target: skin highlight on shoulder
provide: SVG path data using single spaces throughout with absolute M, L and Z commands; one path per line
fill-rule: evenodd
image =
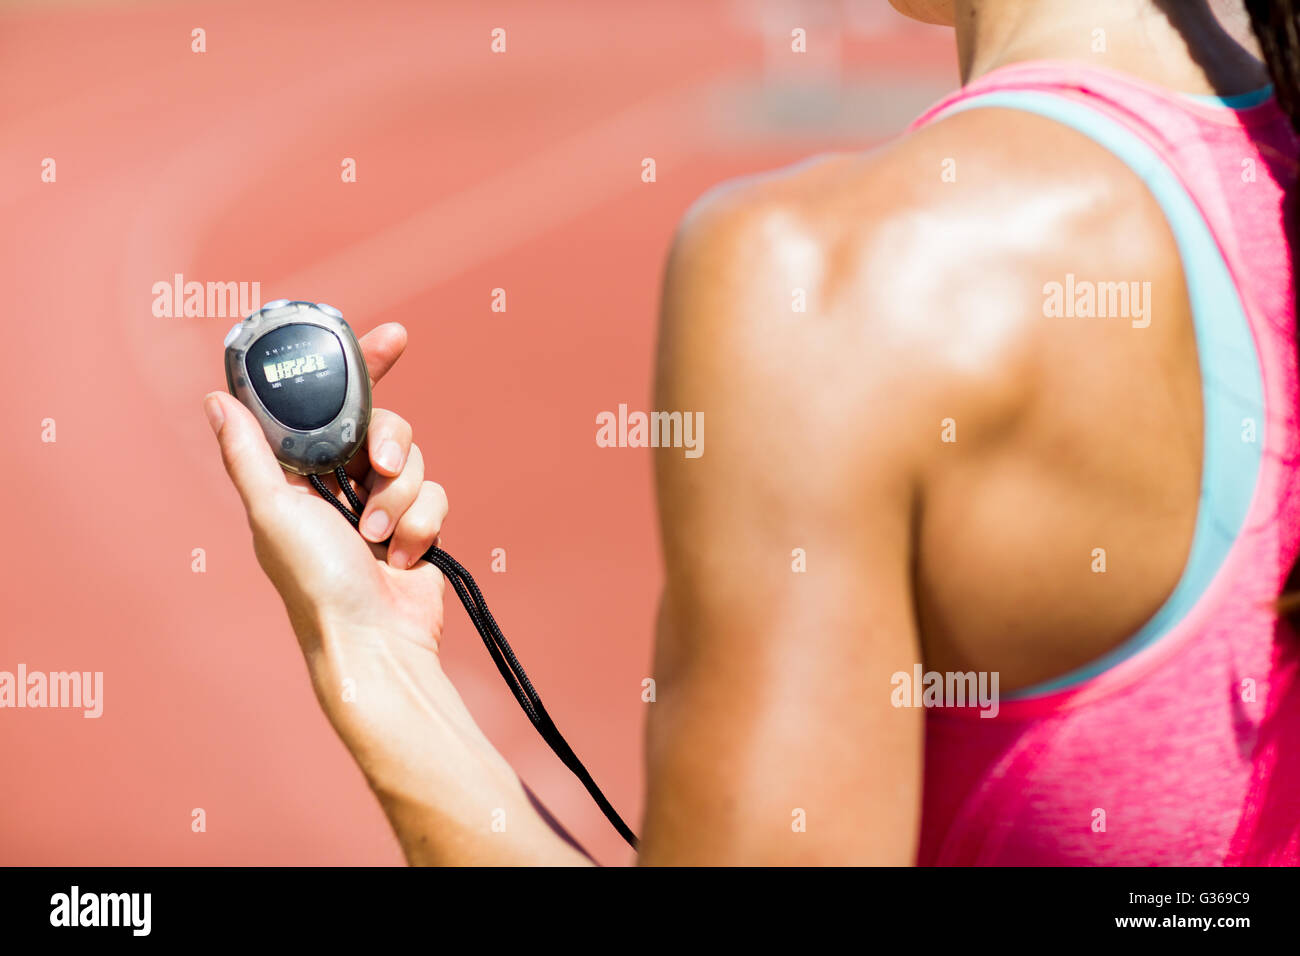
M 1173 588 L 1190 544 L 1199 476 L 1199 374 L 1180 258 L 1155 198 L 1121 161 L 1081 134 L 1037 115 L 989 108 L 953 115 L 870 154 L 824 156 L 777 173 L 726 184 L 703 197 L 682 222 L 666 280 L 660 366 L 676 376 L 675 392 L 708 404 L 711 392 L 752 377 L 759 404 L 741 420 L 710 422 L 714 440 L 740 429 L 761 430 L 769 447 L 790 450 L 765 462 L 775 496 L 789 469 L 821 468 L 899 489 L 900 506 L 915 509 L 915 589 L 927 659 L 962 669 L 975 666 L 1003 671 L 1006 689 L 1052 676 L 1103 652 L 1141 625 Z M 1087 280 L 1147 280 L 1161 309 L 1151 328 L 1126 331 L 1120 325 L 1045 317 L 1046 290 L 1075 276 Z M 1097 540 L 1135 550 L 1143 537 L 1148 542 L 1127 581 L 1115 579 L 1099 613 L 1095 583 L 1077 573 Z M 1126 382 L 1159 376 L 1144 408 L 1134 409 Z M 958 440 L 941 439 L 947 421 Z M 675 502 L 662 501 L 668 522 Z

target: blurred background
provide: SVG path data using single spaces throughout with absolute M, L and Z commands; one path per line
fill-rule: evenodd
M 410 329 L 410 349 L 375 397 L 413 422 L 429 471 L 450 493 L 446 546 L 473 573 L 560 727 L 618 809 L 635 825 L 641 810 L 642 680 L 650 674 L 653 617 L 660 576 L 648 450 L 597 448 L 595 417 L 602 410 L 649 408 L 658 284 L 675 223 L 696 196 L 719 181 L 791 163 L 820 150 L 865 150 L 894 134 L 958 81 L 950 32 L 905 21 L 883 0 L 475 0 L 471 2 L 70 2 L 0 5 L 0 293 L 8 314 L 0 415 L 9 463 L 0 473 L 11 544 L 1 577 L 0 671 L 103 671 L 103 717 L 85 720 L 80 710 L 0 709 L 0 864 L 399 864 L 403 857 L 363 779 L 319 711 L 280 601 L 255 564 L 244 519 L 201 411 L 201 396 L 223 384 L 222 339 L 238 315 L 168 313 L 157 284 L 237 282 L 263 303 L 282 296 L 335 304 L 358 332 L 395 319 Z M 451 604 L 444 660 L 478 722 L 544 802 L 603 863 L 628 863 L 629 851 L 519 711 L 461 609 Z M 496 548 L 506 552 L 506 573 L 490 570 Z

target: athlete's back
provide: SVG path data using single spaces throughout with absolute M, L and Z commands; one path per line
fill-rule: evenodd
M 920 860 L 939 863 L 1100 863 L 1137 865 L 1296 862 L 1300 829 L 1300 688 L 1295 681 L 1296 641 L 1273 607 L 1296 556 L 1300 527 L 1295 316 L 1285 204 L 1295 181 L 1297 145 L 1289 122 L 1266 92 L 1231 103 L 1192 99 L 1096 68 L 1044 62 L 995 70 L 936 108 L 923 122 L 970 108 L 1024 111 L 1069 127 L 1122 160 L 1158 202 L 1180 253 L 1199 355 L 1199 408 L 1187 404 L 1185 355 L 1141 341 L 1165 325 L 1187 327 L 1186 299 L 1161 300 L 1161 284 L 1138 264 L 1090 273 L 1074 269 L 1044 285 L 1045 323 L 1101 325 L 1121 345 L 1078 353 L 1081 368 L 1108 381 L 1074 383 L 1068 402 L 1090 453 L 1068 444 L 1052 449 L 1068 468 L 1116 494 L 1072 528 L 1094 527 L 1091 542 L 1072 538 L 1074 570 L 1054 573 L 1100 610 L 1116 595 L 1135 595 L 1132 569 L 1166 562 L 1171 540 L 1183 548 L 1176 582 L 1119 644 L 1072 646 L 1090 651 L 1082 665 L 1023 686 L 988 719 L 966 708 L 928 713 L 925 803 Z M 1193 510 L 1176 493 L 1168 505 L 1158 499 L 1162 481 L 1178 492 L 1192 474 L 1185 450 L 1196 450 L 1200 494 Z M 1130 512 L 1120 528 L 1106 529 L 1106 515 L 1137 507 L 1146 490 L 1154 523 Z M 1010 639 L 1053 641 L 1054 635 L 1004 619 Z M 1014 507 L 1020 516 L 1044 511 L 1041 484 Z M 1128 312 L 1111 316 L 1116 303 L 1114 282 L 1128 284 Z M 1131 473 L 1138 479 L 1129 498 L 1108 481 Z M 1011 543 L 990 527 L 986 546 L 999 551 Z M 1092 628 L 1086 608 L 1078 608 L 1078 636 Z M 959 607 L 949 602 L 943 622 L 958 621 Z M 1164 464 L 1132 444 L 1163 450 Z M 1188 554 L 1187 515 L 1197 518 Z M 1072 482 L 1068 501 L 1088 500 Z M 995 553 L 993 573 L 1011 568 Z M 1094 456 L 1103 449 L 1116 457 L 1112 464 Z M 1031 563 L 1045 550 L 1027 546 Z M 1009 590 L 990 577 L 989 590 Z M 1024 532 L 1023 518 L 1007 525 Z
M 853 640 L 870 646 L 855 674 L 862 717 L 830 703 L 817 712 L 838 740 L 853 719 L 885 736 L 871 758 L 900 793 L 912 787 L 907 709 L 882 715 L 876 701 L 899 671 L 997 674 L 1001 708 L 927 709 L 920 862 L 1208 863 L 1293 858 L 1298 771 L 1276 744 L 1285 725 L 1298 740 L 1289 630 L 1275 632 L 1272 605 L 1296 551 L 1294 312 L 1280 202 L 1294 175 L 1295 139 L 1274 103 L 1246 112 L 1195 102 L 1124 77 L 1050 64 L 995 72 L 967 93 L 1025 83 L 1065 103 L 1064 113 L 1008 100 L 941 114 L 878 154 L 828 159 L 716 192 L 691 215 L 670 270 L 663 363 L 675 366 L 663 407 L 704 408 L 716 436 L 750 427 L 783 453 L 769 456 L 757 495 L 777 533 L 752 542 L 708 512 L 744 513 L 718 437 L 709 465 L 731 501 L 708 499 L 714 480 L 665 459 L 660 474 L 670 560 L 714 581 L 735 551 L 804 545 L 811 562 L 863 568 L 859 616 L 842 607 L 818 612 L 848 635 L 807 645 L 806 654 L 853 662 Z M 845 500 L 838 528 L 776 503 L 780 493 L 806 501 L 849 494 L 835 447 L 858 441 L 863 517 Z M 764 611 L 789 623 L 784 585 L 775 574 L 758 589 L 776 605 L 759 604 L 735 652 L 757 655 Z M 670 579 L 667 618 L 703 642 L 675 606 L 718 600 Z M 665 628 L 660 663 L 671 670 L 696 654 Z M 1140 116 L 1176 123 L 1170 144 L 1130 128 Z M 809 312 L 792 318 L 766 307 L 804 288 Z M 868 785 L 867 814 L 897 810 L 886 784 Z M 713 396 L 725 389 L 746 397 L 751 420 L 737 419 Z M 700 528 L 736 543 L 729 559 L 700 548 Z M 715 663 L 710 687 L 760 678 Z M 906 564 L 874 563 L 900 533 Z M 1089 82 L 1126 105 L 1121 118 L 1105 111 Z M 727 370 L 706 356 L 715 341 L 730 343 Z M 810 584 L 788 600 L 834 600 Z M 668 516 L 688 531 L 676 547 Z M 785 633 L 810 633 L 802 616 Z M 786 416 L 776 397 L 802 409 Z
M 955 25 L 967 90 L 895 144 L 871 154 L 824 160 L 713 192 L 686 220 L 667 269 L 656 407 L 703 411 L 712 435 L 709 454 L 691 464 L 660 454 L 657 464 L 667 574 L 655 670 L 661 681 L 649 728 L 649 795 L 643 859 L 988 863 L 1215 863 L 1295 860 L 1300 785 L 1294 636 L 1272 609 L 1297 550 L 1295 330 L 1289 244 L 1283 213 L 1300 153 L 1286 116 L 1260 92 L 1234 103 L 1200 102 L 1169 91 L 1241 95 L 1266 86 L 1269 73 L 1225 33 L 1205 4 L 896 2 Z M 956 679 L 925 695 L 926 673 L 997 676 L 998 705 L 955 707 Z M 1104 26 L 1110 69 L 1098 69 L 1078 43 Z M 791 841 L 778 821 L 796 807 L 809 826 Z M 1292 36 L 1256 19 L 1259 35 Z M 1294 79 L 1271 49 L 1277 75 Z

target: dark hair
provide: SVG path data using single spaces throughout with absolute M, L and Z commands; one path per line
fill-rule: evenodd
M 1300 0 L 1245 0 L 1254 32 L 1262 48 L 1267 66 L 1273 82 L 1278 103 L 1290 119 L 1294 127 L 1300 132 L 1300 42 Z
M 1300 134 L 1300 0 L 1245 0 L 1253 30 L 1262 49 L 1279 106 L 1289 118 L 1294 129 Z M 1277 612 L 1294 620 L 1300 619 L 1300 561 L 1291 570 L 1284 593 L 1277 603 Z M 1294 222 L 1297 215 L 1295 204 L 1291 201 L 1288 215 L 1293 219 L 1291 230 L 1292 237 L 1300 235 L 1300 222 Z M 1299 258 L 1293 248 L 1293 262 Z

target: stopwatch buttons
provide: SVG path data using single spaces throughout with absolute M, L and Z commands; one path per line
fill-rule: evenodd
M 342 318 L 342 314 L 340 310 L 330 305 L 323 303 L 317 303 L 316 308 L 329 315 L 336 318 Z
M 237 323 L 230 329 L 225 338 L 223 343 L 223 347 L 228 348 L 235 340 L 238 337 L 243 326 L 243 322 Z
M 313 467 L 320 468 L 322 472 L 331 471 L 337 464 L 347 464 L 341 460 L 341 449 L 336 445 L 330 442 L 315 442 L 308 450 L 306 454 L 306 460 Z
M 279 308 L 289 304 L 290 300 L 284 299 L 278 299 L 265 304 L 262 308 L 263 311 Z

